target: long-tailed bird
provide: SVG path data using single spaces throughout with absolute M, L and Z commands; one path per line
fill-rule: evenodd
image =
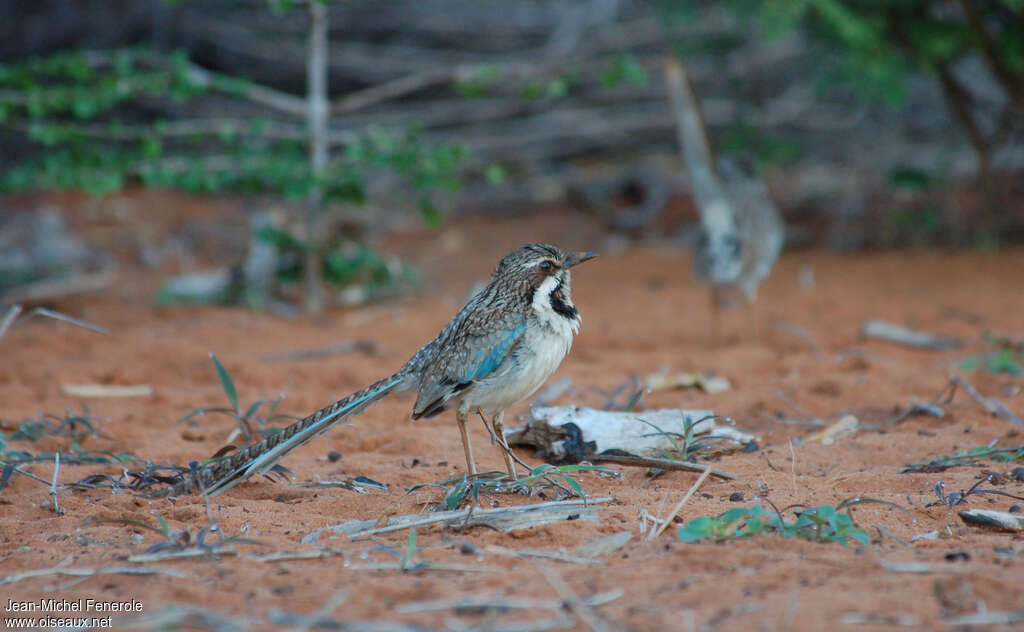
M 694 270 L 698 280 L 711 286 L 713 307 L 717 309 L 730 304 L 738 289 L 748 306 L 754 301 L 758 284 L 768 276 L 782 249 L 784 238 L 784 225 L 778 210 L 752 164 L 739 158 L 723 157 L 715 163 L 706 125 L 691 80 L 684 67 L 678 60 L 670 57 L 665 68 L 666 83 L 675 111 L 679 141 L 690 178 L 701 221 L 699 238 L 694 253 Z
M 466 304 L 431 342 L 422 347 L 396 373 L 320 410 L 283 430 L 197 471 L 179 483 L 155 493 L 155 497 L 194 492 L 217 495 L 256 474 L 266 473 L 286 455 L 337 423 L 360 412 L 374 402 L 392 393 L 415 391 L 417 396 L 412 415 L 413 419 L 432 417 L 452 408 L 456 413 L 470 475 L 477 472 L 466 424 L 468 414 L 475 412 L 491 417 L 493 430 L 501 445 L 509 473 L 516 477 L 516 470 L 504 435 L 503 418 L 505 411 L 534 393 L 567 355 L 582 320 L 571 299 L 571 267 L 597 256 L 591 252 L 565 253 L 553 245 L 530 243 L 503 257 L 487 285 Z

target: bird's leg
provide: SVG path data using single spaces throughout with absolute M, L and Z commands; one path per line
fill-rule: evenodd
M 467 420 L 467 412 L 460 407 L 456 413 L 459 427 L 464 448 L 467 465 L 470 475 L 475 475 L 477 472 L 471 446 L 470 438 L 467 432 L 466 424 Z
M 710 335 L 712 348 L 720 346 L 720 322 L 722 313 L 721 309 L 719 292 L 717 288 L 713 288 L 709 294 L 710 298 Z
M 518 480 L 517 471 L 513 462 L 511 452 L 505 437 L 503 422 L 504 410 L 494 415 L 492 423 L 502 449 L 508 472 L 512 475 L 513 480 Z

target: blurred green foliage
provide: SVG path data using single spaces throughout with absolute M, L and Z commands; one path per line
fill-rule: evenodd
M 274 193 L 293 200 L 304 198 L 319 184 L 327 200 L 359 205 L 366 201 L 365 180 L 373 170 L 387 170 L 403 178 L 418 197 L 419 205 L 430 222 L 440 218 L 431 194 L 459 188 L 459 167 L 467 156 L 460 146 L 426 142 L 416 130 L 397 133 L 372 128 L 344 139 L 345 149 L 323 174 L 314 175 L 309 168 L 306 130 L 302 124 L 258 118 L 165 118 L 159 114 L 149 117 L 142 113 L 170 110 L 188 111 L 200 97 L 240 97 L 249 85 L 244 79 L 205 72 L 198 74 L 183 52 L 167 54 L 147 49 L 126 49 L 110 52 L 67 52 L 0 66 L 0 128 L 8 135 L 21 132 L 36 149 L 31 158 L 10 165 L 0 176 L 0 191 L 77 188 L 98 194 L 119 190 L 130 182 L 200 193 Z M 172 108 L 154 107 L 154 101 L 173 104 Z
M 777 39 L 799 31 L 815 49 L 818 86 L 827 90 L 851 90 L 866 100 L 900 108 L 906 103 L 908 80 L 914 72 L 936 76 L 953 117 L 979 155 L 982 175 L 987 175 L 989 154 L 1012 134 L 1015 113 L 1024 108 L 1024 0 L 730 0 L 725 4 L 742 22 L 753 26 L 768 39 Z M 1005 95 L 1007 103 L 1001 108 L 979 94 L 977 84 L 953 72 L 953 65 L 970 55 L 979 58 Z M 676 46 L 682 56 L 727 54 L 743 41 L 724 33 L 692 37 Z M 712 5 L 701 0 L 664 0 L 660 5 L 667 20 L 692 24 L 701 10 L 707 10 Z
M 867 546 L 871 541 L 866 531 L 855 524 L 849 515 L 830 505 L 823 505 L 808 508 L 801 512 L 795 521 L 786 521 L 780 513 L 767 510 L 760 506 L 733 508 L 716 517 L 704 516 L 690 520 L 677 533 L 681 541 L 689 543 L 704 541 L 718 542 L 762 535 L 773 535 L 786 538 L 798 538 L 820 542 L 836 542 L 846 545 L 849 540 Z

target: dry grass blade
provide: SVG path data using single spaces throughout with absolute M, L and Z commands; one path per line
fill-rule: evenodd
M 105 335 L 109 333 L 106 329 L 78 319 L 41 307 L 37 307 L 27 313 L 25 317 L 29 318 L 36 315 L 44 316 L 90 330 Z M 15 304 L 8 309 L 0 323 L 0 338 L 3 338 L 9 328 L 22 312 L 22 306 L 19 304 Z
M 197 548 L 161 553 L 138 554 L 129 556 L 126 561 L 137 563 L 147 563 L 155 561 L 160 561 L 193 558 L 198 557 L 210 557 L 233 556 L 237 555 L 237 551 L 229 547 L 217 547 L 215 548 Z
M 982 625 L 1005 624 L 1024 621 L 1024 610 L 1017 611 L 1001 612 L 997 611 L 972 613 L 944 620 L 943 623 L 947 625 L 963 626 L 974 625 Z
M 537 563 L 538 570 L 555 591 L 570 610 L 594 632 L 610 632 L 611 629 L 591 607 L 576 595 L 564 580 L 552 568 L 545 564 Z
M 323 548 L 315 551 L 296 551 L 290 552 L 286 551 L 273 553 L 262 555 L 252 555 L 240 558 L 248 561 L 267 562 L 287 561 L 296 560 L 322 559 L 341 555 L 346 556 L 347 552 L 341 549 Z
M 49 575 L 61 575 L 83 577 L 90 577 L 99 575 L 118 574 L 151 575 L 164 575 L 181 578 L 186 577 L 184 573 L 170 569 L 121 568 L 115 567 L 103 567 L 94 569 L 86 568 L 68 568 L 59 566 L 48 568 L 30 570 L 0 578 L 0 585 L 7 585 L 16 583 L 26 579 Z
M 672 510 L 659 527 L 648 536 L 648 541 L 653 540 L 660 536 L 676 516 L 683 506 L 707 478 L 711 472 L 705 470 L 690 488 L 677 505 Z

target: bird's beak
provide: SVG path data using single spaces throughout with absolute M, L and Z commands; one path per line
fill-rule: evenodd
M 578 264 L 598 256 L 598 254 L 593 252 L 578 252 L 574 253 L 569 253 L 566 257 L 562 268 L 568 269 Z

